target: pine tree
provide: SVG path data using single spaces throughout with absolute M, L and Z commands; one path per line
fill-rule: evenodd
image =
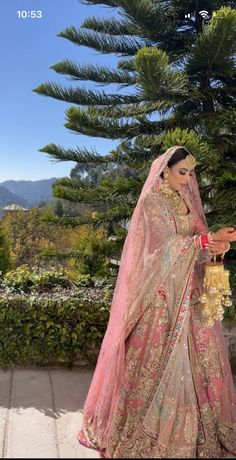
M 119 56 L 116 69 L 92 64 L 78 65 L 67 59 L 50 67 L 56 72 L 68 76 L 75 81 L 92 81 L 96 84 L 109 85 L 115 83 L 119 86 L 115 93 L 83 88 L 66 87 L 50 82 L 44 83 L 34 89 L 35 93 L 73 103 L 66 111 L 66 129 L 94 137 L 119 140 L 119 146 L 103 156 L 93 149 L 89 150 L 80 146 L 68 148 L 52 143 L 39 150 L 58 160 L 76 162 L 76 172 L 87 171 L 92 175 L 98 168 L 101 179 L 95 174 L 93 181 L 86 181 L 74 173 L 73 177 L 60 179 L 54 186 L 53 196 L 68 200 L 88 203 L 97 213 L 96 218 L 88 217 L 81 222 L 93 225 L 113 225 L 113 229 L 128 220 L 136 203 L 152 161 L 172 145 L 181 144 L 190 149 L 198 161 L 197 173 L 203 200 L 206 204 L 208 222 L 213 230 L 218 225 L 232 224 L 236 222 L 236 160 L 235 156 L 236 138 L 235 126 L 236 106 L 235 90 L 236 74 L 235 60 L 236 40 L 236 1 L 224 1 L 224 8 L 219 0 L 85 0 L 80 2 L 89 5 L 102 4 L 117 9 L 117 15 L 106 18 L 88 17 L 79 29 L 68 27 L 57 35 L 77 45 L 86 46 L 105 54 L 114 53 Z M 210 13 L 205 19 L 198 13 L 205 9 Z M 184 15 L 189 12 L 193 13 L 190 18 Z
M 57 199 L 54 205 L 54 212 L 57 216 L 62 217 L 64 213 L 63 210 L 63 206 L 62 201 L 58 199 L 58 201 Z

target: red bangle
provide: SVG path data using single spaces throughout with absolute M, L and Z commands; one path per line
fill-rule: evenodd
M 200 237 L 201 241 L 201 245 L 204 250 L 206 248 L 209 247 L 209 240 L 208 233 L 204 234 L 203 233 Z

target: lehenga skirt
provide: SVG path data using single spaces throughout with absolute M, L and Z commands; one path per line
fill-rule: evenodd
M 236 394 L 221 321 L 217 321 L 213 327 L 205 326 L 200 303 L 192 293 L 185 329 L 186 333 L 179 345 L 178 354 L 169 377 L 168 388 L 172 390 L 167 394 L 163 394 L 164 374 L 161 370 L 165 351 L 165 345 L 169 332 L 170 322 L 165 302 L 165 292 L 159 290 L 126 341 L 125 373 L 118 404 L 114 417 L 108 447 L 98 455 L 103 458 L 216 458 L 226 456 L 229 452 L 236 455 Z
M 107 448 L 98 454 L 102 458 L 219 458 L 226 456 L 229 452 L 236 455 L 236 394 L 221 322 L 217 321 L 212 327 L 205 325 L 200 304 L 193 296 L 186 318 L 181 339 L 176 345 L 175 357 L 172 362 L 166 360 L 166 346 L 170 333 L 170 320 L 164 291 L 159 290 L 152 301 L 126 340 L 125 349 L 125 372 Z M 79 438 L 81 442 L 83 436 L 81 430 Z M 169 362 L 165 369 L 162 364 Z

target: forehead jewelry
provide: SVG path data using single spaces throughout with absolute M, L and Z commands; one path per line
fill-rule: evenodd
M 189 168 L 192 169 L 196 166 L 196 161 L 193 155 L 192 154 L 188 154 L 186 157 L 186 161 Z

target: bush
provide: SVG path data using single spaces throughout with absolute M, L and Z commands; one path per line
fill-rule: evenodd
M 84 359 L 95 364 L 107 325 L 111 300 L 111 294 L 110 290 L 92 289 L 86 288 L 86 292 L 75 287 L 69 291 L 61 287 L 57 287 L 48 293 L 27 294 L 8 291 L 0 296 L 0 326 L 1 330 L 0 341 L 0 365 L 43 365 L 61 362 L 71 366 L 75 360 Z
M 53 268 L 49 271 L 44 271 L 35 267 L 29 268 L 26 264 L 21 266 L 14 270 L 7 272 L 3 278 L 2 287 L 9 287 L 23 291 L 29 291 L 34 289 L 47 288 L 51 288 L 55 286 L 59 286 L 66 287 L 71 285 L 71 283 L 67 276 L 66 271 L 62 268 L 58 270 L 57 268 Z
M 0 326 L 1 330 L 0 343 L 0 365 L 39 365 L 62 362 L 70 366 L 78 359 L 87 360 L 92 363 L 96 362 L 101 343 L 107 326 L 114 285 L 108 283 L 105 278 L 97 280 L 88 275 L 77 276 L 76 283 L 71 282 L 65 269 L 59 270 L 55 268 L 50 271 L 43 271 L 34 266 L 31 270 L 26 264 L 14 270 L 10 271 L 2 278 L 0 286 Z

